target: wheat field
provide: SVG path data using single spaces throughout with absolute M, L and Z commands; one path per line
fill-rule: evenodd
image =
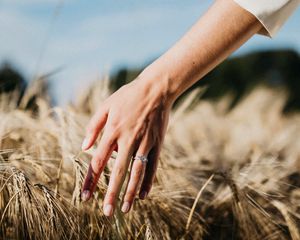
M 51 99 L 43 90 L 43 81 L 34 81 L 27 90 L 19 103 L 16 97 L 17 93 L 0 95 L 0 207 L 0 239 L 222 239 L 271 240 L 300 239 L 300 113 L 292 113 L 284 116 L 281 111 L 286 101 L 286 91 L 259 87 L 252 91 L 232 110 L 228 111 L 231 97 L 227 96 L 217 101 L 195 100 L 203 90 L 196 90 L 176 106 L 172 113 L 160 158 L 160 162 L 154 186 L 148 198 L 143 201 L 136 199 L 132 211 L 124 216 L 118 208 L 113 218 L 106 218 L 102 211 L 102 200 L 108 184 L 110 171 L 116 154 L 114 152 L 98 184 L 97 189 L 91 201 L 83 203 L 80 198 L 81 187 L 93 149 L 87 152 L 82 152 L 80 147 L 84 134 L 84 127 L 97 107 L 110 93 L 108 85 L 108 78 L 97 82 L 79 96 L 76 102 L 63 108 L 50 106 Z

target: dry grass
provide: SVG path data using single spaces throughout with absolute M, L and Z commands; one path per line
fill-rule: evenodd
M 285 100 L 285 93 L 261 87 L 255 90 L 230 112 L 226 110 L 230 102 L 228 97 L 214 103 L 203 101 L 194 104 L 192 95 L 173 112 L 160 159 L 160 163 L 154 188 L 146 201 L 136 200 L 133 210 L 124 217 L 118 208 L 114 217 L 110 219 L 103 216 L 101 206 L 111 167 L 114 161 L 113 157 L 100 180 L 92 201 L 83 204 L 80 199 L 80 189 L 93 149 L 88 153 L 81 152 L 80 147 L 84 132 L 84 126 L 97 106 L 109 93 L 106 80 L 90 88 L 76 104 L 65 109 L 51 108 L 47 97 L 40 94 L 39 87 L 33 86 L 28 90 L 19 108 L 11 96 L 0 95 L 0 145 L 0 239 L 208 239 L 300 239 L 300 192 L 299 188 L 300 182 L 299 164 L 300 158 L 300 114 L 284 116 L 280 113 Z M 34 95 L 37 112 L 30 110 L 28 102 Z

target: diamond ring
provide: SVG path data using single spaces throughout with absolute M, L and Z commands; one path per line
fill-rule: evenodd
M 142 155 L 138 155 L 134 157 L 133 160 L 139 160 L 144 164 L 145 164 L 149 161 L 148 160 L 147 156 Z

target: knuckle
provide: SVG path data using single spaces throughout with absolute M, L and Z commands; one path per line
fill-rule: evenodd
M 136 191 L 132 190 L 130 190 L 126 193 L 126 197 L 124 198 L 128 201 L 129 199 L 130 201 L 134 199 L 136 195 Z
M 96 169 L 101 169 L 105 164 L 105 160 L 100 154 L 99 152 L 98 154 L 96 154 L 91 162 L 93 168 Z
M 106 197 L 106 201 L 104 202 L 109 203 L 113 203 L 117 196 L 117 192 L 113 191 L 111 191 L 107 193 Z
M 134 180 L 139 180 L 141 177 L 143 173 L 143 168 L 141 165 L 140 167 L 136 167 L 133 169 L 132 176 Z
M 89 122 L 86 127 L 86 132 L 89 133 L 94 133 L 92 132 L 97 131 L 97 129 L 99 126 L 99 121 L 100 121 L 99 117 L 98 117 L 95 115 L 94 115 Z
M 130 148 L 131 150 L 132 143 L 131 139 L 125 136 L 120 136 L 122 137 L 119 137 L 118 141 L 118 145 L 123 147 L 121 148 L 125 151 L 126 150 L 127 152 Z
M 142 185 L 145 187 L 150 186 L 151 186 L 154 180 L 155 176 L 153 173 L 151 174 L 146 175 L 145 179 L 144 180 Z
M 118 166 L 115 167 L 114 175 L 116 178 L 123 177 L 125 169 L 124 168 L 124 167 L 118 165 Z
M 127 151 L 131 149 L 133 145 L 133 142 L 129 140 L 127 141 L 122 141 L 121 145 L 124 147 L 122 148 L 127 150 Z
M 106 133 L 102 135 L 101 140 L 100 146 L 101 144 L 101 146 L 102 147 L 97 149 L 98 154 L 101 154 L 99 153 L 107 150 L 115 143 L 116 138 L 114 134 L 112 134 L 114 133 L 110 134 L 109 135 L 107 130 Z
M 119 134 L 121 131 L 119 126 L 115 125 L 115 126 L 110 123 L 109 124 L 107 128 L 107 134 L 108 132 L 110 137 L 107 138 L 111 138 L 116 139 L 119 135 Z
M 115 116 L 113 117 L 109 120 L 109 125 L 111 129 L 119 129 L 120 127 L 119 128 L 120 124 L 120 121 L 118 117 Z
M 152 187 L 152 184 L 150 183 L 144 183 L 141 188 L 140 192 L 145 191 L 149 194 L 150 191 Z
M 109 149 L 115 142 L 115 138 L 113 134 L 112 136 L 107 138 L 104 142 L 105 142 L 105 146 Z

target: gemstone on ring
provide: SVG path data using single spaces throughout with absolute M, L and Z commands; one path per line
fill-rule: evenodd
M 149 161 L 148 160 L 147 156 L 142 155 L 138 155 L 134 157 L 133 160 L 139 160 L 143 163 L 145 164 Z

